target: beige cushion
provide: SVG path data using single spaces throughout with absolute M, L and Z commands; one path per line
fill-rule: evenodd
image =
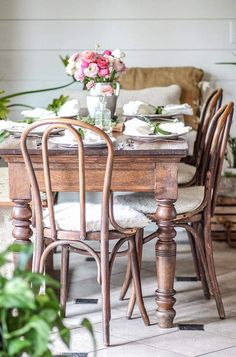
M 180 163 L 178 167 L 178 183 L 181 184 L 188 183 L 193 177 L 196 171 L 196 168 L 194 166 L 184 163 Z
M 156 87 L 139 90 L 122 90 L 121 88 L 120 94 L 118 98 L 117 105 L 117 114 L 122 114 L 123 110 L 122 109 L 124 104 L 126 104 L 130 101 L 139 100 L 146 102 L 155 106 L 171 104 L 180 104 L 181 87 L 177 85 L 171 85 L 166 87 Z M 87 108 L 87 96 L 89 92 L 85 90 L 77 90 L 69 89 L 64 91 L 64 95 L 68 95 L 72 98 L 78 100 L 80 108 Z
M 57 229 L 71 231 L 80 231 L 80 204 L 77 202 L 65 202 L 67 203 L 62 203 L 55 206 L 55 215 L 56 225 Z M 116 221 L 121 227 L 125 228 L 144 227 L 149 224 L 150 220 L 143 214 L 125 205 L 120 205 L 116 204 L 118 205 L 114 205 L 114 214 Z M 86 203 L 86 230 L 91 232 L 92 231 L 100 231 L 101 225 L 101 204 Z M 44 214 L 44 227 L 50 227 L 48 209 L 45 209 Z M 114 231 L 114 228 L 110 223 L 109 229 Z
M 123 105 L 128 103 L 130 101 L 135 101 L 137 100 L 146 102 L 154 106 L 158 106 L 170 104 L 180 104 L 181 87 L 177 85 L 171 85 L 164 87 L 156 87 L 148 88 L 137 90 L 129 90 L 121 89 L 117 104 L 117 108 L 123 108 Z
M 191 130 L 190 132 L 186 134 L 186 138 L 188 145 L 188 153 L 189 155 L 193 155 L 194 148 L 194 144 L 196 139 L 197 131 L 195 130 Z
M 193 67 L 165 67 L 143 68 L 129 68 L 127 72 L 120 77 L 120 83 L 122 88 L 131 90 L 147 88 L 161 86 L 168 86 L 172 84 L 176 84 L 180 86 L 182 91 L 180 101 L 182 103 L 187 103 L 191 105 L 194 112 L 194 116 L 185 116 L 186 124 L 196 129 L 198 125 L 198 121 L 200 98 L 201 94 L 200 89 L 198 85 L 202 79 L 204 74 L 203 70 Z
M 157 206 L 154 193 L 132 193 L 130 194 L 119 195 L 115 198 L 117 203 L 123 205 L 127 205 L 132 208 L 145 214 L 155 213 Z M 178 199 L 175 204 L 177 214 L 181 214 L 186 213 L 195 209 L 199 207 L 203 200 L 204 196 L 204 186 L 192 186 L 194 187 L 182 188 L 178 189 Z

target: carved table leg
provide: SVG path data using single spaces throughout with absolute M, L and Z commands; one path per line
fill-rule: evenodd
M 156 256 L 157 278 L 158 288 L 156 292 L 157 313 L 159 326 L 162 328 L 169 328 L 173 327 L 173 320 L 176 313 L 173 307 L 176 301 L 174 297 L 175 293 L 174 286 L 176 259 L 176 243 L 174 239 L 176 233 L 172 221 L 176 216 L 175 208 L 172 200 L 158 200 L 158 208 L 156 212 L 156 219 L 159 226 L 157 233 L 158 237 L 158 240 L 156 244 Z
M 14 227 L 12 233 L 13 237 L 14 237 L 16 242 L 22 244 L 32 244 L 30 240 L 30 236 L 31 237 L 33 232 L 32 231 L 30 225 L 31 225 L 31 221 L 32 213 L 31 208 L 29 204 L 30 200 L 14 200 L 14 205 L 12 213 L 13 223 Z M 14 262 L 16 263 L 18 258 L 16 253 L 14 256 Z

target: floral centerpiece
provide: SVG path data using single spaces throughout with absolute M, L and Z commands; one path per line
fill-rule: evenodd
M 84 84 L 84 88 L 88 90 L 90 95 L 87 96 L 87 106 L 90 117 L 95 119 L 95 113 L 102 95 L 105 99 L 106 106 L 111 112 L 111 116 L 113 119 L 115 113 L 117 100 L 120 89 L 119 83 L 117 81 L 120 75 L 126 71 L 126 67 L 123 61 L 125 53 L 118 49 L 112 51 L 108 49 L 101 53 L 94 51 L 87 50 L 80 53 L 77 52 L 68 58 L 68 62 L 66 69 L 67 74 L 72 76 L 74 80 Z
M 109 96 L 115 94 L 116 84 L 119 76 L 126 71 L 126 67 L 123 61 L 124 56 L 125 58 L 125 53 L 118 49 L 114 50 L 106 50 L 99 54 L 97 51 L 91 51 L 87 50 L 80 53 L 76 52 L 68 59 L 68 63 L 66 69 L 67 74 L 71 75 L 75 80 L 84 84 L 87 90 L 93 89 L 93 94 L 97 83 L 101 83 L 106 85 L 101 85 L 97 86 L 100 91 L 95 94 Z

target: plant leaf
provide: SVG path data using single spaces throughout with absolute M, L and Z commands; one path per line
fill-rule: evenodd
M 94 349 L 95 352 L 96 350 L 96 341 L 94 333 L 93 328 L 90 322 L 87 318 L 84 318 L 81 323 L 82 326 L 88 330 L 92 338 L 93 345 Z
M 0 143 L 4 141 L 6 138 L 10 136 L 10 133 L 4 130 L 3 129 L 1 134 L 0 132 Z
M 8 252 L 20 253 L 19 256 L 17 263 L 17 270 L 25 271 L 26 268 L 32 256 L 33 250 L 33 245 L 29 244 L 30 245 L 22 245 L 15 243 L 11 245 L 10 245 L 8 249 Z
M 63 104 L 64 104 L 68 101 L 69 97 L 70 96 L 64 96 L 62 95 L 58 98 L 53 99 L 52 103 L 47 106 L 47 110 L 51 110 L 52 111 L 56 114 L 58 114 L 58 112 L 61 108 Z
M 29 340 L 16 338 L 17 339 L 12 339 L 8 344 L 8 350 L 9 356 L 15 356 L 20 354 L 20 352 L 24 352 L 26 348 L 31 346 L 31 342 Z
M 6 98 L 0 98 L 0 120 L 5 119 L 6 119 L 8 114 L 9 114 L 9 110 L 7 106 L 9 104 L 9 100 Z
M 162 112 L 164 108 L 164 106 L 157 106 L 155 112 L 155 114 L 162 114 Z
M 65 67 L 68 65 L 69 60 L 69 56 L 68 55 L 64 57 L 60 55 L 59 58 L 60 58 L 62 62 Z
M 1 292 L 0 297 L 0 307 L 9 308 L 22 308 L 35 309 L 36 306 L 34 300 L 34 294 L 28 283 L 21 277 L 13 277 L 12 279 L 8 280 L 5 284 L 4 288 Z

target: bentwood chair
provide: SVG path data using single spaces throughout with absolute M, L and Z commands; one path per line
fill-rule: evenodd
M 196 184 L 197 177 L 201 171 L 202 161 L 204 161 L 205 153 L 206 145 L 207 147 L 206 138 L 207 132 L 209 128 L 210 123 L 215 114 L 220 107 L 222 100 L 223 94 L 223 90 L 220 88 L 212 92 L 207 98 L 203 106 L 201 111 L 199 127 L 198 128 L 192 156 L 188 156 L 186 162 L 180 162 L 178 169 L 178 183 L 180 187 L 187 187 L 192 186 Z M 124 282 L 121 289 L 120 295 L 120 299 L 123 299 L 125 296 L 129 287 L 131 280 L 131 268 L 130 261 L 128 261 Z M 198 254 L 195 248 L 195 244 L 189 235 L 189 239 L 193 256 L 193 260 L 197 278 L 200 279 L 199 265 L 197 261 L 198 257 L 197 256 Z M 209 293 L 205 293 L 206 297 L 209 297 Z M 145 199 L 142 194 L 140 194 L 144 199 Z M 140 244 L 138 248 L 140 249 Z
M 43 272 L 47 259 L 57 246 L 62 246 L 61 259 L 61 279 L 60 302 L 65 311 L 68 288 L 68 277 L 69 255 L 70 251 L 93 256 L 97 264 L 98 272 L 98 281 L 101 285 L 102 297 L 103 333 L 104 345 L 110 345 L 109 322 L 111 317 L 110 306 L 110 278 L 115 257 L 129 254 L 131 261 L 133 278 L 138 305 L 145 325 L 149 325 L 149 319 L 143 302 L 135 241 L 143 228 L 149 221 L 144 214 L 138 212 L 126 206 L 113 205 L 111 187 L 113 160 L 113 145 L 111 139 L 100 129 L 79 120 L 62 118 L 41 120 L 30 125 L 23 133 L 21 137 L 21 148 L 32 190 L 32 196 L 35 213 L 36 236 L 34 258 L 34 270 Z M 78 187 L 80 198 L 80 202 L 63 203 L 55 205 L 53 193 L 53 177 L 55 173 L 50 155 L 50 140 L 49 135 L 57 128 L 69 130 L 73 135 L 78 145 L 77 153 Z M 86 169 L 86 151 L 91 149 L 84 147 L 81 131 L 76 129 L 89 130 L 100 137 L 105 142 L 107 149 L 107 155 L 105 156 L 104 175 L 101 204 L 97 204 L 86 202 L 86 182 L 89 174 Z M 40 191 L 42 180 L 37 174 L 37 165 L 33 161 L 33 156 L 28 146 L 28 137 L 32 130 L 43 125 L 48 125 L 42 136 L 42 162 L 44 173 L 43 177 L 48 207 L 43 209 L 41 200 Z M 100 242 L 100 250 L 96 250 L 89 244 L 92 240 Z M 115 240 L 115 244 L 111 250 L 110 243 Z M 128 248 L 122 248 L 124 243 L 128 243 Z
M 232 122 L 233 110 L 234 106 L 232 102 L 218 110 L 210 122 L 206 135 L 204 154 L 201 167 L 201 171 L 194 186 L 179 188 L 178 193 L 178 199 L 175 204 L 177 216 L 173 223 L 177 227 L 183 227 L 194 241 L 198 255 L 198 261 L 199 271 L 205 296 L 210 298 L 209 291 L 209 285 L 215 299 L 218 312 L 220 318 L 225 318 L 225 313 L 216 275 L 213 254 L 213 249 L 211 235 L 211 218 L 214 214 L 214 210 L 216 201 L 218 187 L 230 128 Z M 127 195 L 116 196 L 117 203 L 125 204 L 146 214 L 149 218 L 153 219 L 157 206 L 154 194 L 135 193 Z M 136 242 L 139 249 L 139 262 L 141 262 L 142 248 L 144 244 L 157 237 L 157 231 L 144 238 L 141 238 L 141 242 Z M 128 316 L 132 315 L 135 299 L 135 293 L 133 288 L 128 311 Z
M 201 111 L 200 120 L 193 149 L 193 153 L 191 156 L 187 156 L 179 165 L 178 172 L 178 181 L 179 185 L 184 186 L 190 186 L 195 184 L 196 180 L 196 175 L 200 168 L 200 165 L 204 151 L 205 142 L 207 130 L 212 119 L 214 115 L 221 106 L 223 94 L 223 90 L 220 88 L 212 92 L 207 98 L 203 106 Z

